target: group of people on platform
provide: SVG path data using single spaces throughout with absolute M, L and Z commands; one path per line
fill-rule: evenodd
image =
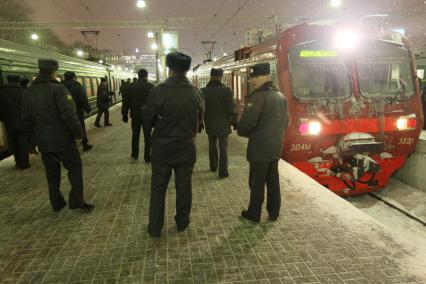
M 250 202 L 247 210 L 242 211 L 241 216 L 256 223 L 260 221 L 262 205 L 264 200 L 265 184 L 267 188 L 267 209 L 270 220 L 276 220 L 279 216 L 281 200 L 278 167 L 278 163 L 282 150 L 282 138 L 288 123 L 288 106 L 285 98 L 270 80 L 270 63 L 261 63 L 250 67 L 250 78 L 253 90 L 249 97 L 244 111 L 238 123 L 232 90 L 222 83 L 223 69 L 212 69 L 210 80 L 206 87 L 200 90 L 192 85 L 186 75 L 191 65 L 191 57 L 179 52 L 170 52 L 166 58 L 166 64 L 170 71 L 168 79 L 155 86 L 148 81 L 148 72 L 142 68 L 138 73 L 138 80 L 121 85 L 122 98 L 122 121 L 127 124 L 130 115 L 132 130 L 131 157 L 136 160 L 139 158 L 139 138 L 142 129 L 145 138 L 144 159 L 146 163 L 151 163 L 152 173 L 148 232 L 151 237 L 160 237 L 164 222 L 165 201 L 167 186 L 174 171 L 176 190 L 176 212 L 175 219 L 178 231 L 183 231 L 189 226 L 192 203 L 192 176 L 196 157 L 195 136 L 205 128 L 208 135 L 210 168 L 213 173 L 217 171 L 220 179 L 229 177 L 228 164 L 228 136 L 231 132 L 231 125 L 239 135 L 248 138 L 247 156 L 250 166 L 249 180 L 250 194 Z M 60 190 L 61 162 L 67 170 L 71 188 L 69 196 L 69 209 L 92 210 L 95 206 L 84 201 L 83 186 L 82 163 L 76 142 L 82 142 L 85 151 L 92 149 L 88 141 L 84 123 L 84 114 L 91 111 L 82 87 L 75 79 L 75 74 L 67 71 L 63 85 L 57 81 L 58 62 L 50 59 L 39 59 L 39 74 L 28 89 L 20 95 L 20 121 L 23 130 L 33 135 L 44 164 L 49 188 L 49 196 L 53 211 L 60 211 L 67 204 Z M 99 127 L 101 115 L 104 114 L 104 126 L 110 126 L 108 110 L 110 102 L 106 80 L 102 80 L 98 92 L 97 105 L 99 110 L 95 125 Z M 3 91 L 0 100 L 4 99 Z

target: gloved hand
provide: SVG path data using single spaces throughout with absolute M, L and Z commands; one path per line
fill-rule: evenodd
M 122 121 L 125 123 L 129 122 L 128 121 L 128 116 L 127 115 L 123 115 L 122 117 Z

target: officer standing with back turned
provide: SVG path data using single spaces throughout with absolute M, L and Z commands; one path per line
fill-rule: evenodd
M 82 86 L 79 82 L 76 81 L 76 73 L 69 71 L 64 73 L 65 80 L 63 82 L 64 85 L 72 95 L 74 102 L 76 106 L 77 113 L 82 129 L 82 138 L 83 151 L 88 151 L 94 147 L 88 143 L 87 133 L 86 131 L 84 115 L 91 112 L 91 107 L 88 101 L 88 99 Z
M 39 74 L 32 84 L 25 92 L 23 98 L 23 120 L 28 130 L 35 134 L 35 140 L 42 157 L 46 172 L 49 189 L 49 195 L 50 201 L 53 211 L 60 211 L 66 204 L 63 196 L 60 191 L 61 173 L 61 162 L 68 171 L 68 178 L 71 185 L 71 190 L 69 194 L 69 208 L 89 211 L 95 207 L 85 202 L 83 196 L 83 183 L 82 162 L 77 148 L 76 141 L 81 139 L 81 128 L 72 97 L 66 88 L 56 80 L 58 67 L 58 62 L 51 59 L 38 59 L 39 70 Z
M 108 90 L 107 79 L 105 78 L 101 78 L 101 83 L 99 87 L 98 86 L 97 97 L 97 101 L 98 113 L 95 120 L 95 126 L 97 127 L 101 127 L 99 123 L 102 116 L 104 113 L 104 127 L 110 126 L 112 125 L 109 121 L 109 108 L 111 104 L 111 99 L 109 95 Z
M 132 131 L 132 152 L 131 157 L 135 160 L 137 160 L 139 156 L 139 144 L 141 128 L 143 129 L 144 137 L 144 159 L 147 164 L 151 161 L 151 146 L 150 142 L 151 138 L 151 132 L 152 126 L 148 124 L 144 118 L 145 114 L 145 109 L 148 99 L 150 91 L 154 85 L 148 82 L 148 72 L 144 69 L 140 69 L 138 73 L 138 80 L 127 87 L 127 94 L 125 99 L 122 104 L 122 118 L 123 122 L 127 123 L 129 110 L 130 112 Z
M 20 76 L 16 75 L 7 75 L 8 84 L 0 90 L 1 95 L 0 100 L 0 111 L 2 114 L 2 119 L 4 122 L 6 130 L 8 146 L 9 151 L 14 155 L 16 166 L 16 168 L 23 170 L 29 168 L 29 137 L 28 133 L 25 129 L 22 119 L 22 100 L 25 89 L 20 86 Z
M 255 222 L 260 222 L 262 206 L 264 199 L 265 183 L 267 188 L 267 210 L 269 214 L 269 219 L 274 221 L 278 218 L 280 210 L 281 200 L 278 167 L 278 163 L 281 157 L 283 136 L 285 130 L 288 124 L 288 110 L 287 101 L 270 79 L 270 67 L 269 63 L 260 63 L 250 67 L 250 74 L 252 85 L 254 91 L 249 95 L 248 102 L 237 128 L 238 135 L 249 138 L 247 150 L 247 156 L 250 166 L 249 180 L 250 194 L 250 201 L 248 209 L 242 212 L 242 217 Z
M 147 121 L 155 125 L 152 137 L 152 173 L 148 233 L 153 237 L 160 237 L 164 222 L 165 198 L 169 181 L 173 170 L 175 174 L 176 196 L 176 212 L 175 219 L 178 231 L 184 231 L 190 223 L 189 217 L 192 205 L 192 173 L 196 159 L 195 138 L 201 122 L 203 113 L 203 103 L 199 91 L 187 79 L 186 74 L 190 67 L 191 57 L 179 52 L 170 52 L 166 58 L 166 64 L 170 71 L 170 77 L 164 82 L 152 88 L 147 108 Z
M 225 178 L 229 176 L 228 169 L 228 136 L 231 132 L 231 124 L 235 124 L 236 116 L 234 110 L 235 106 L 231 89 L 223 84 L 222 85 L 223 71 L 224 70 L 212 68 L 211 71 L 211 77 L 206 87 L 202 89 L 202 94 L 205 104 L 205 113 L 204 120 L 209 142 L 209 158 L 211 171 L 215 172 L 219 166 L 219 178 Z M 219 156 L 218 153 L 218 141 L 219 143 Z

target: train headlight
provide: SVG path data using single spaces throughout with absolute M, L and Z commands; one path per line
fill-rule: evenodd
M 415 130 L 417 126 L 417 120 L 415 115 L 408 115 L 410 116 L 405 116 L 399 117 L 396 121 L 396 128 L 401 131 L 408 130 Z
M 334 43 L 336 47 L 337 48 L 341 50 L 345 50 L 349 51 L 354 49 L 357 45 L 359 41 L 359 34 L 355 32 L 351 31 L 341 31 L 335 36 Z
M 302 120 L 299 126 L 299 131 L 301 135 L 318 135 L 320 134 L 322 130 L 322 126 L 320 122 L 316 121 L 310 121 Z

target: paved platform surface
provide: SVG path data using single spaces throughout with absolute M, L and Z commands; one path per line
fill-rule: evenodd
M 23 172 L 13 169 L 12 159 L 0 162 L 0 283 L 267 283 L 426 283 L 426 262 L 406 243 L 397 239 L 372 219 L 351 205 L 315 183 L 284 162 L 280 164 L 281 181 L 283 198 L 281 216 L 277 222 L 267 222 L 265 210 L 258 226 L 239 218 L 240 212 L 247 206 L 249 194 L 247 186 L 248 165 L 245 159 L 245 141 L 234 135 L 230 136 L 230 178 L 223 180 L 217 179 L 216 175 L 208 171 L 207 140 L 205 134 L 198 137 L 198 160 L 193 178 L 193 208 L 189 230 L 177 234 L 174 221 L 174 184 L 170 184 L 167 199 L 166 223 L 161 239 L 152 239 L 147 234 L 150 181 L 150 166 L 141 161 L 136 163 L 130 160 L 130 124 L 122 125 L 118 112 L 112 112 L 113 127 L 89 130 L 89 138 L 96 148 L 83 154 L 86 200 L 96 205 L 95 210 L 87 215 L 65 209 L 59 213 L 52 212 L 48 200 L 46 181 L 41 160 L 37 157 L 31 157 L 32 168 Z M 63 171 L 62 191 L 66 194 L 70 188 Z

